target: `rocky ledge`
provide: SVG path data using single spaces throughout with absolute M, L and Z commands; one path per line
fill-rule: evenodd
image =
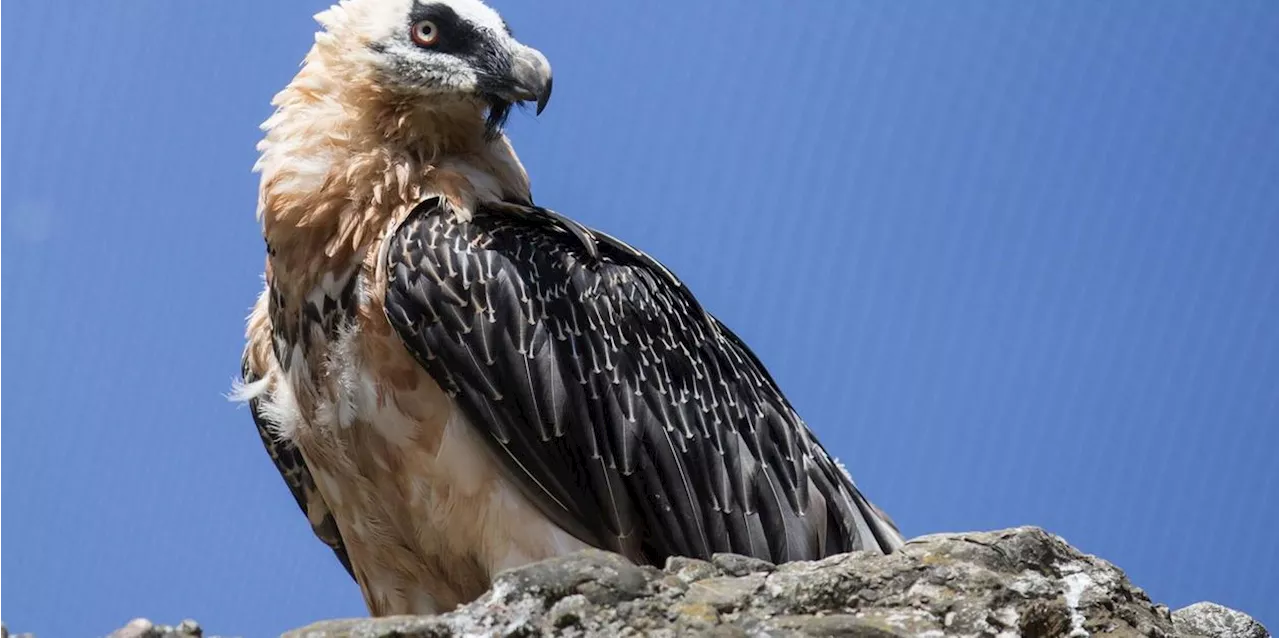
M 537 563 L 502 574 L 484 597 L 451 613 L 432 617 L 398 617 L 323 621 L 287 633 L 286 638 L 415 638 L 465 636 L 740 636 L 846 636 L 863 638 L 971 636 L 1022 637 L 1131 636 L 1194 638 L 1269 638 L 1268 630 L 1244 614 L 1210 603 L 1199 603 L 1175 612 L 1153 602 L 1112 564 L 1077 551 L 1060 538 L 1037 528 L 1025 527 L 996 532 L 936 535 L 916 538 L 894 555 L 845 554 L 818 561 L 777 565 L 736 555 L 717 555 L 710 561 L 674 558 L 662 569 L 633 565 L 616 555 L 593 551 Z M 118 638 L 197 638 L 202 631 L 189 621 L 176 628 L 154 626 L 140 619 L 112 635 Z

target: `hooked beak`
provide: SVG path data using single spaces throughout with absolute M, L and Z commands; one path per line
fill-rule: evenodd
M 552 93 L 552 72 L 549 62 L 541 52 L 529 47 L 522 46 L 513 54 L 508 80 L 508 94 L 503 96 L 518 102 L 536 102 L 536 114 L 540 115 L 546 107 Z
M 485 123 L 487 137 L 493 138 L 499 135 L 513 104 L 520 102 L 536 102 L 536 114 L 540 115 L 545 108 L 552 92 L 552 76 L 550 64 L 542 53 L 525 45 L 516 44 L 507 64 L 494 65 L 499 69 L 482 77 L 480 87 L 488 105 L 488 116 Z

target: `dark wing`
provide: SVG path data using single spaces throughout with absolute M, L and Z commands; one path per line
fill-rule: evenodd
M 307 517 L 313 531 L 318 538 L 331 548 L 347 572 L 354 580 L 354 574 L 334 517 L 317 488 L 313 478 L 299 450 L 290 441 L 283 441 L 274 436 L 265 417 L 259 409 L 261 398 L 256 397 L 247 401 L 256 426 L 265 448 L 299 506 Z M 243 384 L 249 385 L 259 380 L 246 356 L 242 364 Z
M 468 223 L 447 219 L 434 198 L 418 206 L 389 240 L 386 314 L 409 350 L 488 438 L 512 475 L 549 517 L 587 542 L 660 564 L 669 555 L 707 557 L 714 552 L 734 552 L 776 561 L 810 559 L 856 549 L 890 551 L 902 541 L 816 441 L 751 351 L 733 334 L 703 310 L 691 294 L 659 263 L 622 243 L 543 209 L 512 206 L 482 207 Z

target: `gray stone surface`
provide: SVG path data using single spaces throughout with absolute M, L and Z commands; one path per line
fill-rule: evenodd
M 1269 633 L 1261 624 L 1245 614 L 1211 602 L 1199 602 L 1181 609 L 1172 614 L 1175 627 L 1181 635 L 1187 638 L 1269 638 Z
M 192 620 L 184 620 L 176 626 L 158 625 L 144 618 L 137 618 L 127 624 L 123 627 L 109 634 L 108 638 L 203 638 L 203 631 L 199 624 Z
M 32 634 L 27 633 L 11 634 L 4 624 L 0 623 L 0 638 L 34 638 Z
M 662 569 L 634 565 L 612 553 L 588 551 L 515 569 L 499 575 L 492 589 L 473 603 L 441 616 L 369 618 L 322 621 L 284 634 L 289 638 L 426 638 L 464 636 L 593 636 L 616 638 L 635 636 L 844 636 L 866 638 L 971 636 L 1045 638 L 1091 636 L 1171 638 L 1270 638 L 1262 626 L 1244 614 L 1210 603 L 1199 603 L 1171 614 L 1166 606 L 1155 604 L 1111 563 L 1078 552 L 1060 538 L 1037 528 L 1026 527 L 994 532 L 932 535 L 915 539 L 894 555 L 846 554 L 818 561 L 777 565 L 740 556 L 716 555 L 709 561 L 673 557 Z M 114 633 L 111 638 L 201 638 L 200 626 L 188 621 L 177 627 L 160 627 L 141 619 Z
M 1268 636 L 1261 626 L 1239 612 L 1197 612 L 1178 622 L 1165 606 L 1155 604 L 1110 563 L 1078 552 L 1059 537 L 1030 527 L 985 533 L 935 535 L 915 539 L 894 555 L 845 554 L 820 561 L 776 565 L 744 557 L 717 555 L 710 562 L 684 558 L 671 558 L 663 570 L 634 566 L 611 553 L 587 552 L 514 570 L 500 576 L 491 592 L 472 604 L 440 617 L 322 621 L 287 635 L 291 638 L 498 636 L 562 635 L 567 636 L 843 636 L 873 638 L 917 636 L 980 636 L 1037 638 L 1087 636 L 1198 638 L 1205 637 Z M 1232 630 L 1255 625 L 1262 633 L 1188 633 L 1193 626 Z

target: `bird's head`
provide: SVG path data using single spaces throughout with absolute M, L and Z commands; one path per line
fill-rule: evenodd
M 317 35 L 317 50 L 326 55 L 326 65 L 349 80 L 359 80 L 370 91 L 425 110 L 448 110 L 462 107 L 484 114 L 487 133 L 497 134 L 514 104 L 532 102 L 540 115 L 551 95 L 552 77 L 550 65 L 542 53 L 517 41 L 502 17 L 479 0 L 344 0 L 316 17 L 326 29 Z
M 528 176 L 501 129 L 513 105 L 532 101 L 540 114 L 551 93 L 551 68 L 543 54 L 517 41 L 499 15 L 479 0 L 342 0 L 315 17 L 322 27 L 298 74 L 271 102 L 277 108 L 264 123 L 255 170 L 261 173 L 258 214 L 278 267 L 314 273 L 342 260 L 375 238 L 389 217 L 419 202 L 429 193 L 447 196 L 458 214 L 468 213 L 476 201 L 531 201 Z

